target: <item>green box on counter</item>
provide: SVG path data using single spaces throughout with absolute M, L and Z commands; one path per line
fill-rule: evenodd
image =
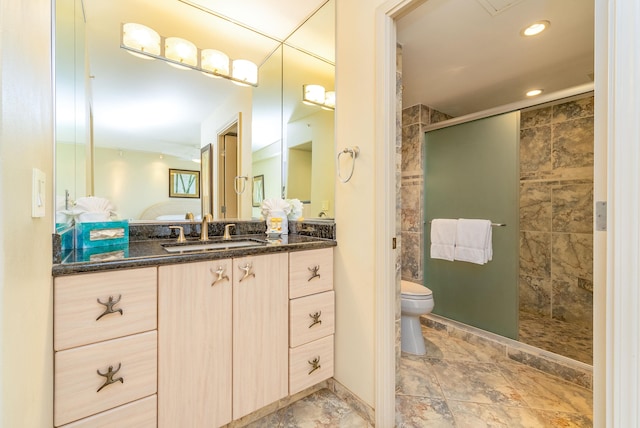
M 129 255 L 129 247 L 127 242 L 126 244 L 106 245 L 99 247 L 76 249 L 76 261 L 87 261 L 100 262 L 114 260 L 119 260 L 127 258 Z
M 76 224 L 75 248 L 91 248 L 107 246 L 122 245 L 127 245 L 129 241 L 129 225 L 127 220 L 117 221 L 93 222 Z

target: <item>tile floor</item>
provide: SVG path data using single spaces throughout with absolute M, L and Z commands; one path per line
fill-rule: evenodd
M 414 356 L 402 353 L 396 400 L 396 427 L 424 427 L 528 427 L 592 427 L 592 395 L 591 391 L 524 365 L 512 361 L 487 349 L 448 335 L 445 331 L 423 327 L 427 348 L 427 356 Z M 312 395 L 253 423 L 249 427 L 334 427 L 355 428 L 371 426 L 345 403 L 328 390 L 324 389 Z
M 565 322 L 529 313 L 524 311 L 520 311 L 519 316 L 519 341 L 566 357 L 592 365 L 593 355 L 593 332 L 592 327 Z

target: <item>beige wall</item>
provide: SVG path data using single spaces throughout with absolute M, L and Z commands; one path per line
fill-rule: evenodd
M 217 157 L 218 147 L 217 137 L 218 133 L 224 131 L 235 120 L 239 119 L 238 140 L 241 147 L 239 165 L 239 175 L 244 175 L 248 177 L 246 189 L 250 189 L 250 185 L 252 157 L 251 151 L 252 131 L 252 92 L 250 87 L 238 92 L 235 98 L 226 100 L 213 111 L 201 125 L 201 148 L 208 144 L 213 144 L 213 189 L 218 189 L 217 179 L 218 173 Z M 239 218 L 251 218 L 251 192 L 247 190 L 241 195 Z M 214 214 L 219 212 L 218 203 L 214 193 L 214 203 L 213 210 Z
M 0 249 L 0 301 L 2 350 L 0 354 L 0 370 L 1 392 L 0 425 L 4 427 L 37 428 L 52 426 L 52 306 L 51 263 L 53 156 L 52 106 L 50 68 L 50 2 L 46 0 L 2 0 L 0 7 L 1 96 L 0 135 L 0 227 L 2 234 Z M 38 168 L 46 173 L 46 217 L 31 219 L 31 188 L 32 168 Z
M 375 216 L 374 207 L 376 195 L 374 184 L 375 145 L 374 140 L 375 70 L 375 10 L 383 1 L 351 0 L 337 2 L 336 41 L 336 89 L 337 97 L 336 120 L 336 151 L 355 145 L 359 146 L 360 152 L 352 179 L 344 184 L 336 180 L 336 225 L 338 245 L 335 254 L 336 324 L 335 379 L 370 405 L 374 406 L 375 382 L 375 274 Z
M 286 137 L 288 146 L 292 147 L 305 142 L 312 142 L 311 191 L 310 197 L 311 203 L 304 206 L 304 217 L 310 218 L 319 216 L 320 211 L 324 211 L 327 217 L 334 217 L 335 181 L 331 178 L 335 177 L 334 133 L 334 111 L 319 110 L 318 112 L 295 122 L 287 123 Z M 323 200 L 328 208 L 323 210 Z M 294 163 L 289 159 L 289 168 Z M 347 176 L 348 171 L 342 173 Z
M 161 159 L 158 153 L 145 152 L 104 148 L 95 148 L 95 196 L 109 199 L 115 207 L 119 218 L 126 219 L 140 219 L 144 210 L 155 204 L 162 202 L 173 202 L 188 201 L 189 208 L 172 214 L 183 214 L 193 210 L 193 199 L 169 198 L 169 168 L 200 171 L 200 164 L 166 155 Z M 199 208 L 195 215 L 201 213 Z

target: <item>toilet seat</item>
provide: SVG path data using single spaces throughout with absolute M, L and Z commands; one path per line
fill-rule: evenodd
M 416 283 L 409 281 L 401 280 L 401 298 L 413 300 L 428 300 L 433 298 L 432 291 L 428 288 Z

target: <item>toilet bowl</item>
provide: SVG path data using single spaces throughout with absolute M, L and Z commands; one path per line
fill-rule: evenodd
M 428 288 L 413 282 L 402 280 L 401 283 L 401 351 L 417 355 L 424 355 L 426 352 L 425 345 L 419 318 L 420 316 L 431 312 L 434 307 L 434 301 L 432 291 Z

